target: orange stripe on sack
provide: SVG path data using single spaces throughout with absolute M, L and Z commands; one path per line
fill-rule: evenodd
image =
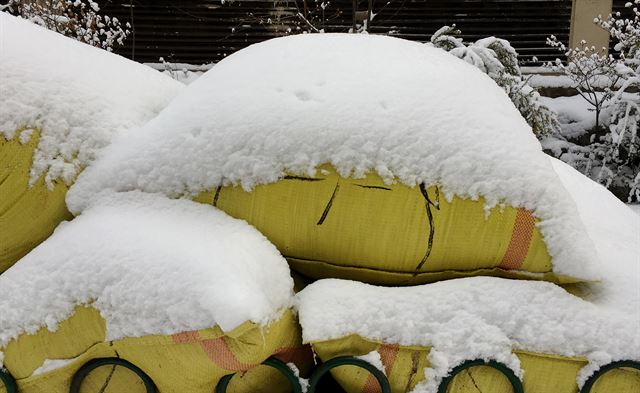
M 378 349 L 379 354 L 387 376 L 390 376 L 393 367 L 397 358 L 400 346 L 396 344 L 381 344 Z M 362 393 L 381 393 L 381 388 L 379 383 L 375 377 L 370 373 L 362 389 Z
M 197 331 L 189 331 L 185 332 L 178 333 L 171 335 L 171 336 L 173 340 L 176 344 L 187 344 L 197 342 L 199 339 L 199 335 Z
M 381 344 L 378 350 L 387 375 L 390 375 L 398 355 L 400 347 L 398 344 Z
M 510 242 L 499 267 L 508 270 L 516 270 L 521 269 L 523 263 L 528 253 L 535 226 L 535 219 L 531 212 L 525 209 L 518 208 Z
M 369 374 L 365 383 L 362 390 L 362 393 L 381 393 L 381 389 L 377 380 L 372 374 Z
M 245 371 L 257 365 L 254 364 L 248 364 L 239 361 L 229 347 L 223 337 L 220 338 L 201 341 L 201 346 L 211 361 L 221 368 L 232 371 Z

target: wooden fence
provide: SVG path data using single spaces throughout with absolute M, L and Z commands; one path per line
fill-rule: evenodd
M 566 42 L 569 37 L 572 0 L 341 0 L 325 1 L 324 19 L 319 4 L 311 0 L 304 1 L 244 0 L 225 2 L 218 0 L 193 1 L 140 0 L 100 1 L 104 12 L 132 25 L 133 32 L 124 45 L 115 51 L 140 62 L 158 62 L 160 57 L 172 62 L 199 64 L 216 62 L 228 55 L 249 45 L 274 37 L 312 29 L 297 13 L 305 14 L 314 27 L 329 32 L 349 32 L 355 16 L 360 29 L 370 6 L 374 16 L 367 31 L 377 34 L 388 34 L 407 39 L 426 42 L 437 29 L 444 25 L 456 24 L 463 32 L 462 37 L 467 41 L 493 35 L 509 40 L 518 51 L 524 62 L 530 62 L 534 56 L 540 61 L 552 60 L 558 56 L 557 51 L 545 45 L 546 37 L 553 34 Z

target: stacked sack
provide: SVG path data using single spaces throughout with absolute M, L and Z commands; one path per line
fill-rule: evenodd
M 88 261 L 100 241 L 85 247 L 80 235 L 102 222 L 98 235 L 112 228 L 134 227 L 110 243 L 97 265 L 115 255 L 116 266 L 127 266 L 105 282 L 87 282 L 84 297 L 61 290 L 66 311 L 47 318 L 43 313 L 30 325 L 5 318 L 15 332 L 0 342 L 7 367 L 24 387 L 45 359 L 69 359 L 72 355 L 41 356 L 23 369 L 18 354 L 9 359 L 10 346 L 17 346 L 46 321 L 52 321 L 44 336 L 63 319 L 79 326 L 89 320 L 98 326 L 89 342 L 119 358 L 122 350 L 163 392 L 207 392 L 226 374 L 239 373 L 230 380 L 229 391 L 246 391 L 239 386 L 261 361 L 287 347 L 305 359 L 302 342 L 309 343 L 325 365 L 342 356 L 357 357 L 378 369 L 372 374 L 351 365 L 331 370 L 335 378 L 348 393 L 380 391 L 377 375 L 383 375 L 393 392 L 436 392 L 448 383 L 450 392 L 508 392 L 521 384 L 526 392 L 575 393 L 599 367 L 618 360 L 640 360 L 640 339 L 637 331 L 639 299 L 630 290 L 639 278 L 620 269 L 605 269 L 598 263 L 617 252 L 632 267 L 638 251 L 625 252 L 626 238 L 613 251 L 594 244 L 574 200 L 529 128 L 502 90 L 477 69 L 436 48 L 387 37 L 330 34 L 297 36 L 271 40 L 233 54 L 197 80 L 145 126 L 105 147 L 101 157 L 83 172 L 67 195 L 68 208 L 79 217 L 59 231 Z M 192 361 L 194 348 L 221 337 L 228 344 L 245 321 L 251 329 L 267 330 L 261 346 L 252 338 L 237 340 L 250 359 L 237 361 L 246 367 L 234 369 L 229 359 L 219 368 L 203 366 L 208 379 L 188 380 L 199 372 L 175 364 Z M 272 242 L 293 269 L 314 282 L 293 298 L 287 270 L 262 254 L 256 233 L 235 233 L 237 222 L 212 208 L 187 201 L 169 201 L 164 198 L 187 198 L 247 221 Z M 150 291 L 134 295 L 152 308 L 115 306 L 126 302 L 110 288 L 126 288 L 133 250 L 147 242 L 158 244 L 133 258 L 142 262 L 133 282 L 157 283 L 159 298 Z M 621 370 L 593 392 L 631 392 L 638 388 L 638 373 Z M 55 236 L 1 277 L 44 265 L 42 256 L 60 248 Z M 189 255 L 220 274 L 188 269 L 195 284 L 176 287 L 166 284 L 181 280 Z M 67 383 L 80 364 L 95 355 L 89 355 L 45 374 Z M 252 380 L 266 389 L 287 387 L 264 376 Z M 246 303 L 268 303 L 256 314 L 254 306 L 234 307 L 234 300 L 247 295 Z M 155 302 L 171 295 L 179 300 L 160 313 Z M 480 360 L 453 380 L 447 379 L 469 360 Z M 140 234 L 135 221 L 156 228 L 151 235 Z M 191 312 L 199 307 L 210 311 L 209 318 L 197 319 Z M 202 305 L 183 303 L 198 293 L 205 297 Z M 228 258 L 203 257 L 229 247 Z M 301 331 L 289 310 L 293 304 L 299 311 Z M 95 309 L 72 309 L 72 304 L 95 304 Z M 176 359 L 166 372 L 159 359 Z M 209 358 L 226 353 L 218 348 L 207 352 Z M 61 264 L 69 257 L 63 253 L 50 264 Z M 169 335 L 178 346 L 165 350 Z M 162 323 L 145 323 L 156 313 Z M 178 248 L 171 236 L 186 239 Z M 589 301 L 570 295 L 560 284 Z M 153 259 L 170 267 L 154 268 Z M 47 284 L 33 283 L 34 293 Z M 370 284 L 404 286 L 412 287 L 376 287 Z M 298 360 L 295 369 L 310 365 Z M 236 289 L 216 288 L 224 283 Z
M 209 204 L 257 227 L 279 250 L 294 270 L 312 280 L 334 278 L 353 281 L 316 281 L 296 296 L 304 338 L 326 364 L 336 357 L 361 356 L 385 372 L 393 392 L 433 392 L 512 391 L 574 393 L 591 383 L 589 378 L 602 366 L 618 361 L 640 361 L 638 325 L 638 274 L 621 273 L 637 270 L 637 221 L 630 217 L 593 224 L 599 229 L 585 227 L 583 213 L 556 171 L 525 122 L 502 90 L 483 73 L 436 48 L 387 37 L 330 34 L 288 37 L 258 44 L 232 55 L 205 74 L 132 138 L 110 146 L 102 159 L 84 173 L 66 198 L 72 211 L 80 213 L 105 189 L 116 191 L 140 190 Z M 349 365 L 331 372 L 348 393 L 379 391 L 375 376 Z M 639 386 L 638 372 L 626 370 L 608 372 L 606 381 L 593 389 L 598 392 L 631 392 Z M 613 235 L 602 227 L 621 227 L 626 235 L 613 247 L 605 245 Z M 614 211 L 631 214 L 605 194 L 600 202 Z M 593 186 L 571 171 L 569 181 Z M 412 288 L 379 288 L 367 284 L 408 286 Z M 446 379 L 459 371 L 465 371 L 453 380 Z
M 232 372 L 243 372 L 243 377 L 233 381 L 229 388 L 239 392 L 286 392 L 286 380 L 274 369 L 257 366 L 272 356 L 303 370 L 311 364 L 308 350 L 301 343 L 299 326 L 291 307 L 294 284 L 286 262 L 270 242 L 250 226 L 208 206 L 137 192 L 106 195 L 71 222 L 60 226 L 53 235 L 0 277 L 3 290 L 21 295 L 2 297 L 0 305 L 5 312 L 0 320 L 0 342 L 4 365 L 15 379 L 20 393 L 117 392 L 210 393 L 222 377 Z M 273 386 L 262 386 L 265 379 L 275 381 Z

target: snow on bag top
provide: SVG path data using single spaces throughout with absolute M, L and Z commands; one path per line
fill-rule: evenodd
M 353 334 L 390 344 L 433 347 L 428 356 L 432 368 L 424 371 L 429 378 L 424 391 L 434 392 L 440 381 L 453 368 L 466 360 L 481 359 L 499 361 L 521 375 L 520 363 L 512 349 L 566 356 L 582 356 L 589 359 L 590 365 L 584 368 L 578 378 L 581 383 L 604 363 L 619 360 L 640 360 L 640 334 L 633 327 L 640 323 L 639 313 L 628 314 L 598 306 L 573 296 L 554 284 L 545 282 L 513 280 L 489 277 L 474 277 L 446 281 L 414 287 L 378 287 L 358 282 L 334 279 L 320 280 L 307 287 L 297 295 L 299 318 L 303 326 L 303 342 L 318 342 L 343 338 Z
M 39 129 L 41 133 L 30 174 L 32 185 L 42 174 L 50 187 L 57 178 L 71 185 L 79 171 L 94 159 L 98 151 L 105 146 L 120 132 L 142 125 L 158 113 L 181 89 L 183 85 L 150 68 L 105 51 L 62 36 L 4 12 L 0 12 L 0 133 L 7 141 L 19 137 L 22 144 L 27 142 L 33 129 Z
M 104 189 L 161 192 L 173 197 L 191 195 L 223 185 L 240 184 L 246 191 L 257 185 L 275 182 L 288 173 L 313 176 L 319 164 L 332 164 L 343 177 L 361 177 L 372 170 L 387 182 L 398 181 L 411 187 L 421 184 L 439 186 L 446 197 L 484 198 L 488 207 L 504 204 L 529 209 L 540 220 L 538 224 L 554 264 L 554 272 L 583 279 L 596 279 L 597 258 L 573 204 L 557 178 L 533 133 L 506 95 L 492 80 L 474 67 L 441 50 L 421 44 L 388 37 L 340 34 L 293 36 L 266 41 L 238 52 L 222 61 L 187 88 L 160 115 L 131 137 L 113 144 L 93 167 L 83 173 L 66 198 L 71 211 L 81 212 L 93 195 Z
M 0 276 L 0 309 L 0 349 L 23 333 L 33 333 L 45 326 L 51 330 L 72 314 L 76 305 L 87 304 L 96 308 L 106 320 L 107 340 L 156 334 L 169 334 L 206 328 L 217 325 L 227 332 L 247 321 L 264 324 L 276 319 L 283 309 L 290 306 L 293 293 L 293 284 L 287 263 L 268 240 L 245 222 L 234 219 L 214 208 L 184 200 L 170 200 L 162 196 L 137 192 L 105 195 L 73 221 L 61 224 L 51 237 Z

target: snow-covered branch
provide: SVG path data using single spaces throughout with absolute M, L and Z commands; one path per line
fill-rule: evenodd
M 99 14 L 100 8 L 96 1 L 88 0 L 53 0 L 43 1 L 21 0 L 10 0 L 5 8 L 34 23 L 85 43 L 111 51 L 114 45 L 121 45 L 130 32 L 128 23 L 123 26 L 117 18 Z

